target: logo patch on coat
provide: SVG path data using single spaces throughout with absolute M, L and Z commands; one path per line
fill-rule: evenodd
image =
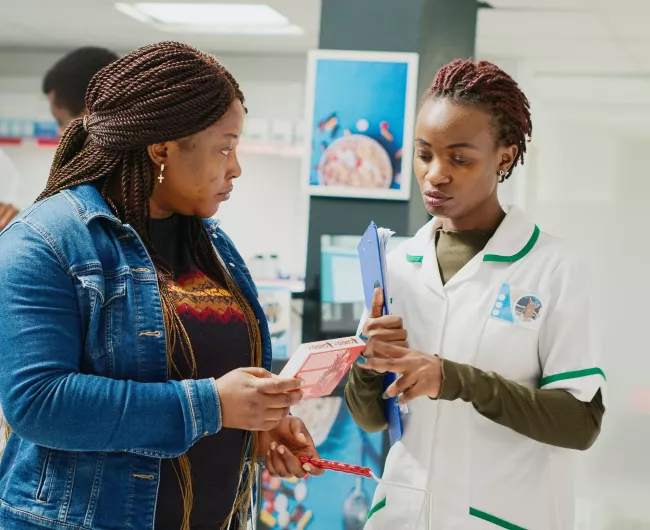
M 539 295 L 533 294 L 523 289 L 504 283 L 501 287 L 496 300 L 492 307 L 490 317 L 526 327 L 536 328 L 543 313 L 544 305 Z
M 535 321 L 539 318 L 542 307 L 541 301 L 535 295 L 527 295 L 518 299 L 518 300 L 515 306 L 515 315 L 519 321 L 527 323 Z

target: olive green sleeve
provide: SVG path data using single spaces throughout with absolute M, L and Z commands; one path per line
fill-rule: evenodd
M 344 392 L 346 403 L 355 422 L 366 432 L 378 432 L 387 428 L 387 421 L 385 411 L 385 401 L 382 397 L 383 393 L 383 375 L 372 371 L 360 368 L 355 364 L 350 370 Z
M 582 402 L 566 391 L 558 389 L 532 389 L 506 379 L 492 372 L 484 372 L 472 366 L 443 360 L 442 364 L 443 378 L 441 393 L 438 399 L 453 401 L 459 399 L 472 404 L 477 412 L 491 420 L 531 439 L 554 446 L 585 451 L 593 444 L 598 437 L 605 409 L 602 402 L 602 395 L 600 389 L 590 402 Z

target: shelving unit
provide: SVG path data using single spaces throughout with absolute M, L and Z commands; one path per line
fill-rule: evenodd
M 286 158 L 294 158 L 298 159 L 302 157 L 304 150 L 303 146 L 294 144 L 284 144 L 269 142 L 260 143 L 244 141 L 237 147 L 237 152 L 242 155 L 270 156 L 274 156 Z M 21 147 L 56 148 L 59 142 L 59 138 L 40 138 L 42 139 L 29 138 L 0 137 L 0 148 L 4 146 Z

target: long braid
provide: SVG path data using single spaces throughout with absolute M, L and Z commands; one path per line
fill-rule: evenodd
M 110 208 L 122 222 L 130 224 L 139 235 L 151 255 L 157 274 L 167 340 L 167 360 L 169 375 L 179 371 L 173 357 L 174 347 L 179 346 L 192 373 L 196 376 L 196 364 L 190 340 L 177 313 L 169 285 L 170 271 L 151 243 L 149 202 L 155 186 L 155 169 L 147 151 L 148 145 L 185 138 L 206 129 L 220 119 L 236 98 L 244 104 L 244 97 L 234 77 L 212 57 L 184 44 L 165 42 L 141 48 L 105 67 L 91 81 L 85 98 L 89 114 L 86 118 L 74 120 L 64 133 L 57 150 L 47 184 L 39 199 L 45 199 L 65 189 L 93 181 Z M 197 265 L 212 278 L 224 280 L 244 311 L 251 345 L 251 365 L 258 367 L 262 364 L 261 334 L 254 313 L 236 284 L 221 265 L 201 219 L 191 218 L 189 225 L 190 239 L 194 246 Z M 174 467 L 180 483 L 184 506 L 184 516 L 181 530 L 189 530 L 193 494 L 189 459 L 183 454 Z M 241 517 L 250 505 L 254 476 L 250 472 L 248 482 L 238 495 L 231 516 Z M 257 436 L 251 435 L 251 461 L 256 462 L 258 457 Z M 241 474 L 245 471 L 244 453 L 242 453 Z M 116 188 L 120 198 L 110 195 Z
M 455 60 L 440 68 L 433 82 L 425 94 L 424 99 L 433 98 L 444 98 L 456 103 L 477 105 L 493 113 L 496 121 L 496 139 L 498 144 L 514 145 L 518 146 L 518 152 L 508 172 L 501 178 L 501 182 L 510 177 L 514 169 L 519 163 L 523 164 L 527 145 L 532 133 L 532 125 L 529 101 L 514 80 L 496 65 L 487 61 L 474 62 L 470 60 Z

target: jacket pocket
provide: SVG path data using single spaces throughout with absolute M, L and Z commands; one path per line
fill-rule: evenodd
M 96 272 L 79 276 L 77 291 L 85 335 L 85 345 L 84 372 L 107 376 L 112 375 L 113 365 L 112 358 L 115 347 L 121 343 L 122 323 L 124 309 L 123 305 L 126 298 L 127 282 L 127 276 L 106 277 Z
M 112 277 L 106 277 L 102 274 L 95 272 L 77 276 L 82 293 L 77 292 L 93 307 L 98 304 L 101 307 L 106 307 L 117 298 L 123 297 L 126 293 L 126 274 Z
M 52 484 L 54 477 L 56 466 L 56 452 L 50 449 L 44 449 L 45 452 L 45 456 L 42 467 L 41 474 L 36 494 L 36 500 L 40 502 L 49 502 L 50 498 L 50 493 L 52 489 Z

